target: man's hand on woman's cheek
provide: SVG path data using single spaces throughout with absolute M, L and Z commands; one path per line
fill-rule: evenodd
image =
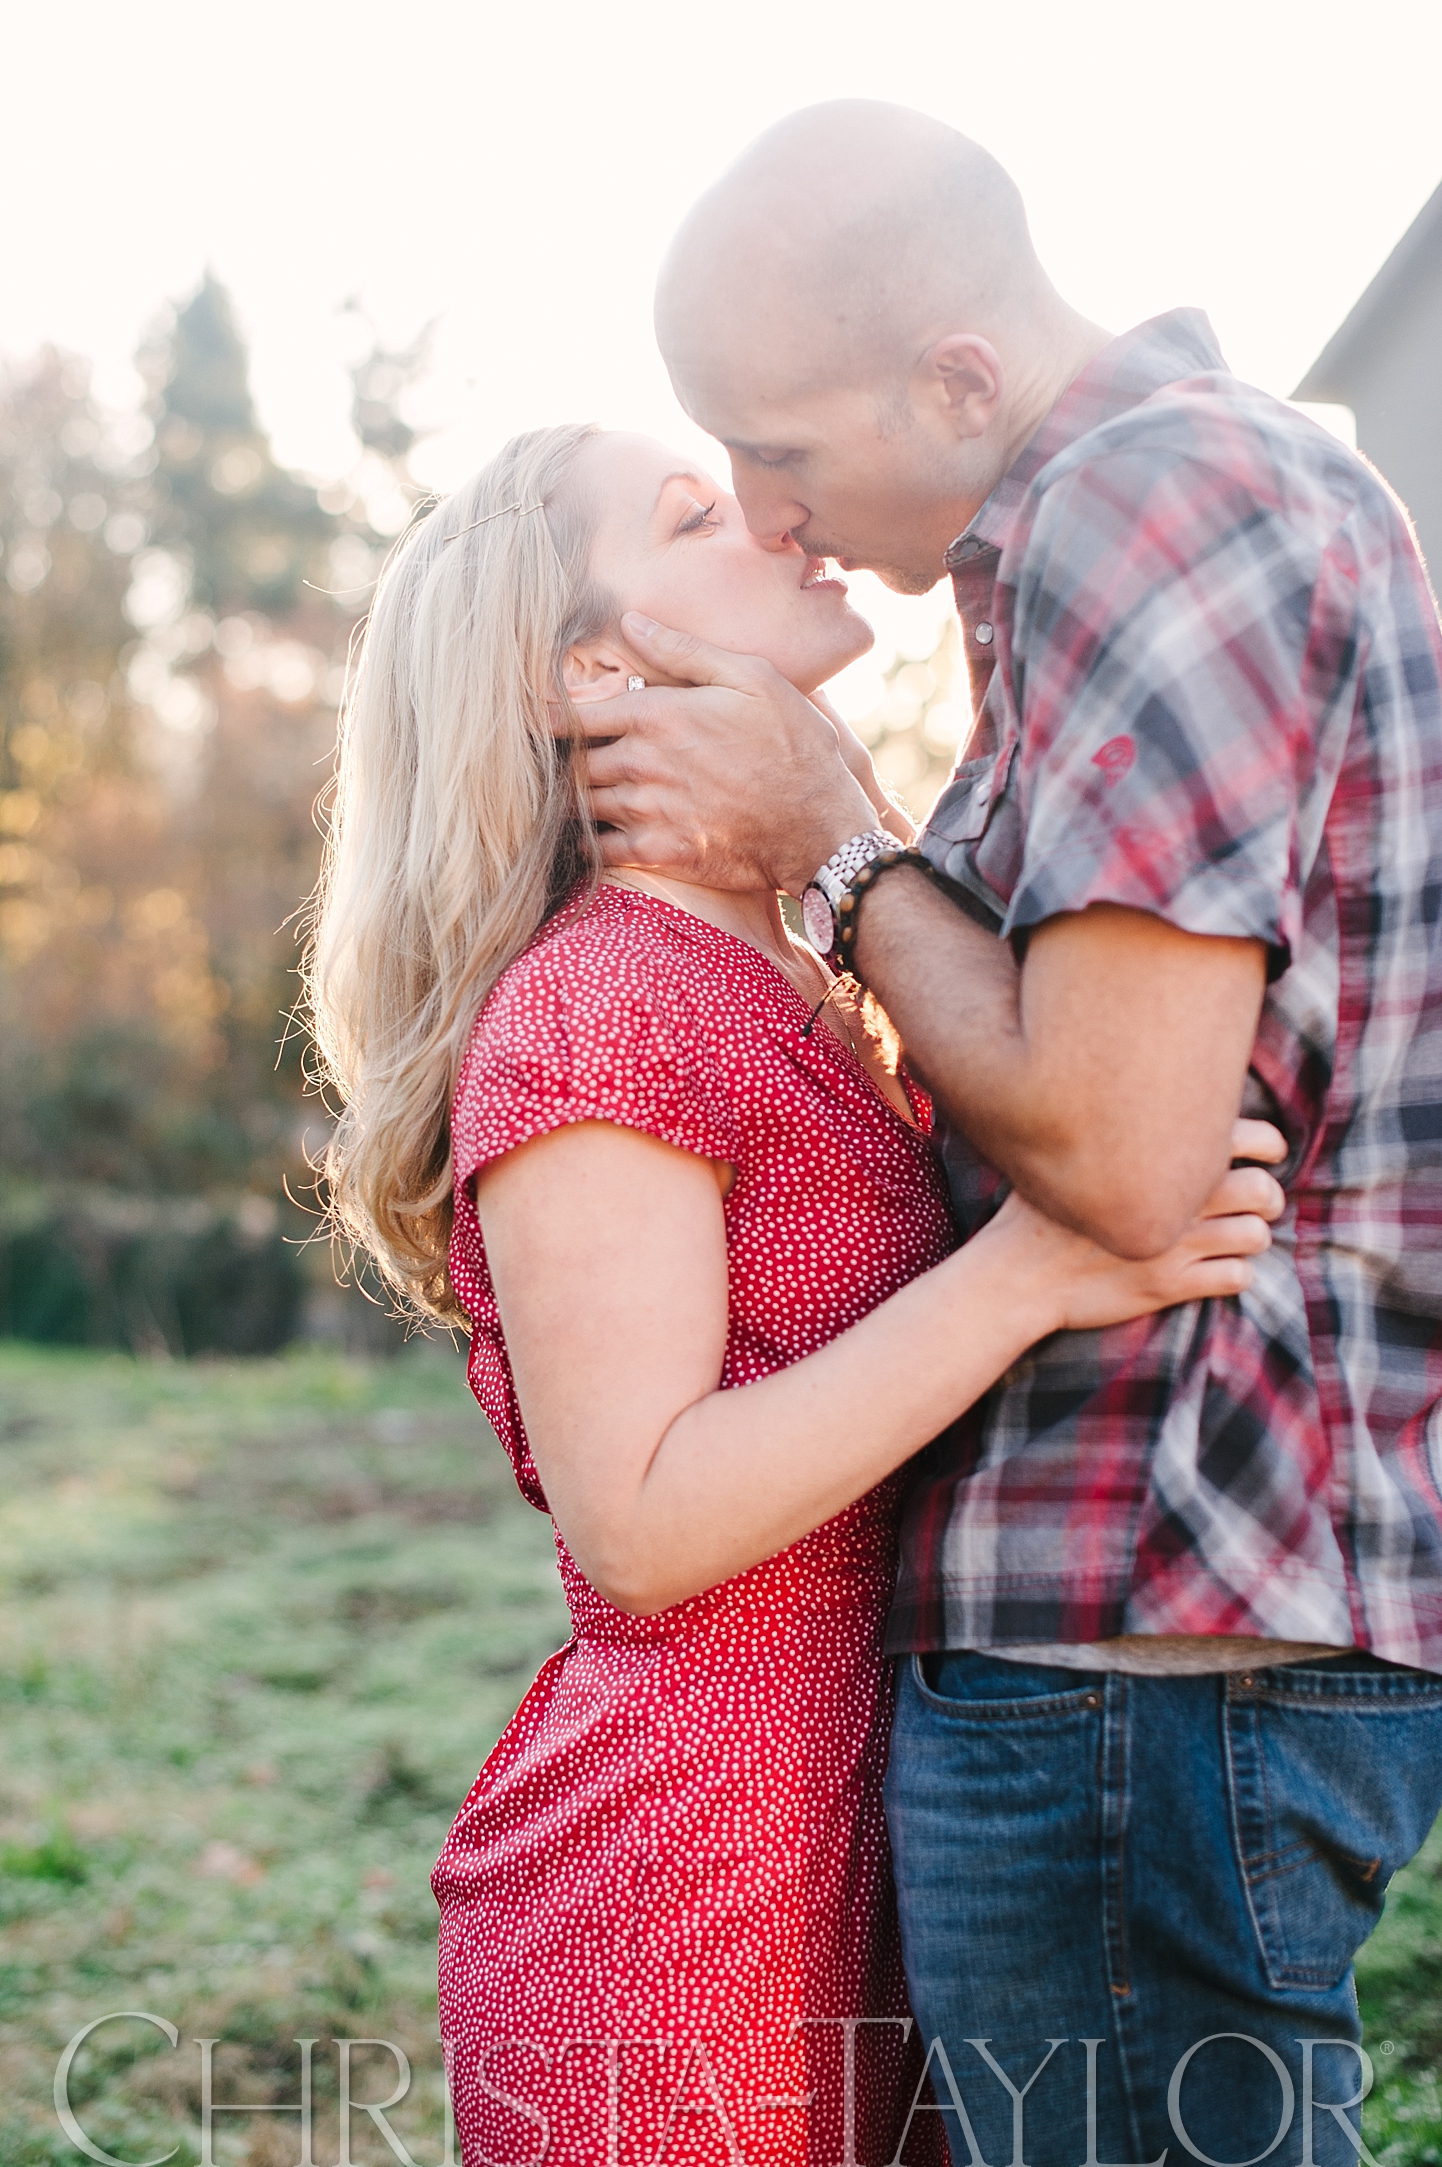
M 628 647 L 672 683 L 577 706 L 577 716 L 590 743 L 583 757 L 583 777 L 608 863 L 643 867 L 723 889 L 778 888 L 797 895 L 841 842 L 875 822 L 875 807 L 845 761 L 831 720 L 765 661 L 728 652 L 629 613 L 622 623 Z

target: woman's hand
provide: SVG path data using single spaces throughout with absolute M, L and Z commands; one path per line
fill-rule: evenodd
M 1034 1269 L 1043 1292 L 1043 1312 L 1054 1318 L 1048 1329 L 1082 1330 L 1120 1323 L 1172 1306 L 1201 1299 L 1234 1296 L 1249 1288 L 1255 1271 L 1251 1260 L 1271 1246 L 1270 1224 L 1285 1210 L 1285 1192 L 1263 1165 L 1280 1163 L 1287 1156 L 1287 1140 L 1269 1123 L 1239 1119 L 1233 1133 L 1233 1156 L 1265 1163 L 1234 1168 L 1226 1174 L 1193 1223 L 1170 1249 L 1154 1258 L 1137 1261 L 1118 1258 L 1084 1236 L 1054 1223 L 1014 1193 L 985 1233 L 1019 1247 L 1012 1252 L 1023 1270 Z

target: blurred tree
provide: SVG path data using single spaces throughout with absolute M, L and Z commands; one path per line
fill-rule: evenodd
M 437 318 L 429 321 L 409 344 L 396 348 L 384 346 L 358 295 L 348 300 L 340 311 L 366 325 L 371 341 L 370 351 L 352 366 L 352 427 L 364 453 L 372 454 L 388 465 L 398 482 L 421 494 L 409 475 L 409 455 L 423 435 L 403 413 L 406 392 L 427 372 Z
M 314 879 L 319 843 L 312 810 L 328 776 L 346 645 L 356 610 L 329 590 L 366 582 L 374 565 L 369 532 L 348 503 L 278 465 L 253 413 L 246 354 L 225 292 L 208 272 L 194 298 L 151 338 L 142 354 L 157 452 L 152 597 L 132 595 L 131 608 L 144 633 L 130 661 L 163 725 L 152 737 L 152 756 L 167 778 L 175 885 L 199 938 L 172 931 L 171 992 L 178 1022 L 203 1035 L 211 1080 L 205 1098 L 212 1149 L 246 1173 L 247 1185 L 273 1195 L 285 1177 L 303 1175 L 300 1045 L 292 1038 L 282 1051 L 284 1013 L 294 1001 L 294 946 L 285 928 Z
M 84 365 L 51 352 L 0 382 L 0 565 L 0 1217 L 0 1328 L 183 1346 L 276 1340 L 294 1322 L 297 1264 L 277 1233 L 283 1184 L 306 1181 L 299 1043 L 283 1045 L 296 953 L 286 925 L 313 881 L 320 846 L 312 809 L 327 779 L 347 640 L 379 562 L 380 541 L 345 485 L 323 489 L 278 465 L 253 411 L 244 349 L 225 292 L 208 273 L 196 295 L 152 334 L 140 358 L 149 393 L 145 415 L 108 419 L 91 400 Z M 244 1303 L 199 1300 L 200 1285 L 248 1289 Z
M 252 609 L 283 616 L 297 605 L 302 579 L 312 572 L 337 533 L 334 514 L 321 509 L 315 489 L 277 465 L 255 415 L 249 388 L 247 358 L 226 292 L 208 270 L 196 295 L 146 343 L 138 360 L 151 392 L 160 488 L 154 539 L 186 564 L 189 605 L 220 615 Z
M 26 1136 L 15 1094 L 36 1050 L 75 1040 L 87 1023 L 133 1007 L 139 993 L 126 951 L 124 904 L 145 881 L 164 825 L 163 793 L 134 756 L 135 713 L 122 666 L 134 633 L 124 609 L 134 553 L 147 536 L 150 489 L 144 454 L 150 428 L 111 430 L 90 399 L 85 365 L 47 350 L 31 369 L 0 381 L 0 518 L 4 579 L 0 592 L 0 938 L 7 967 L 0 985 L 5 1123 L 0 1139 L 8 1163 L 25 1156 Z

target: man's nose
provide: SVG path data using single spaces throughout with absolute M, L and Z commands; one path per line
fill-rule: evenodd
M 805 524 L 809 516 L 809 509 L 779 491 L 772 490 L 752 476 L 743 479 L 738 475 L 736 479 L 736 494 L 750 531 L 763 547 L 780 552 L 799 547 L 792 530 Z

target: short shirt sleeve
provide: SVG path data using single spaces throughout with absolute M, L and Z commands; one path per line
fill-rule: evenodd
M 700 1156 L 735 1164 L 738 1150 L 737 1130 L 725 1082 L 710 1056 L 698 999 L 668 956 L 619 949 L 596 952 L 562 937 L 520 959 L 500 982 L 479 1017 L 453 1102 L 452 1133 L 456 1184 L 462 1188 L 480 1168 L 537 1136 L 580 1122 L 601 1121 L 635 1129 Z
M 1303 864 L 1317 764 L 1317 686 L 1337 684 L 1337 650 L 1351 594 L 1330 589 L 1324 551 L 1244 476 L 1152 447 L 1103 453 L 1067 471 L 1045 491 L 1018 573 L 1013 637 L 1014 675 L 1021 720 L 1017 784 L 1026 841 L 1003 930 L 1018 933 L 1054 915 L 1104 901 L 1156 913 L 1187 932 L 1261 940 L 1267 946 L 1271 977 L 1286 969 L 1300 937 Z

